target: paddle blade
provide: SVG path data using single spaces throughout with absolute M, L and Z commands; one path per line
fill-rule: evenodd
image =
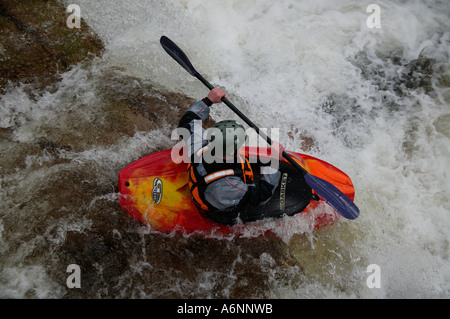
M 194 76 L 198 73 L 197 72 L 192 65 L 190 61 L 184 52 L 172 41 L 167 37 L 163 35 L 160 39 L 160 42 L 165 51 L 176 61 L 185 69 L 192 75 Z
M 346 218 L 352 220 L 358 217 L 360 212 L 357 206 L 343 193 L 332 184 L 320 178 L 307 173 L 304 177 L 309 186 L 321 197 L 341 215 Z

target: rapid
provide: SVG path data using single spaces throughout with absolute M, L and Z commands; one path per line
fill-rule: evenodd
M 381 28 L 369 28 L 367 22 L 369 1 L 295 0 L 172 1 L 144 0 L 106 1 L 77 0 L 83 19 L 105 43 L 105 52 L 99 57 L 81 63 L 61 75 L 62 80 L 39 94 L 30 94 L 25 84 L 9 88 L 0 98 L 0 292 L 1 298 L 450 298 L 450 63 L 450 5 L 448 1 L 379 1 Z M 355 221 L 341 219 L 335 224 L 313 232 L 298 215 L 283 223 L 268 221 L 256 225 L 241 237 L 209 237 L 163 234 L 130 218 L 118 205 L 117 175 L 121 169 L 143 156 L 174 146 L 171 133 L 189 104 L 207 95 L 205 87 L 181 68 L 160 48 L 159 36 L 166 35 L 181 47 L 204 77 L 227 92 L 229 99 L 249 118 L 262 128 L 279 128 L 280 140 L 286 149 L 312 155 L 333 164 L 351 177 L 356 191 L 355 202 L 362 213 Z M 69 288 L 66 283 L 69 264 L 79 264 L 81 271 L 81 288 Z M 369 264 L 380 266 L 380 288 L 367 285 Z M 237 117 L 224 106 L 213 106 L 211 116 L 215 121 Z M 275 237 L 264 237 L 261 229 L 274 228 Z

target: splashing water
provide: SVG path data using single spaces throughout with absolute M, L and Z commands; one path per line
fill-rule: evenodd
M 378 1 L 381 12 L 381 29 L 369 29 L 366 23 L 368 2 L 354 1 L 170 1 L 78 1 L 82 17 L 106 43 L 104 55 L 64 73 L 56 89 L 34 97 L 29 95 L 25 84 L 9 90 L 0 98 L 0 198 L 0 296 L 16 298 L 168 298 L 448 298 L 450 294 L 449 240 L 450 96 L 449 82 L 450 6 L 442 1 Z M 336 165 L 352 178 L 361 215 L 354 221 L 342 220 L 332 226 L 313 232 L 301 215 L 280 222 L 262 221 L 252 225 L 244 236 L 228 238 L 164 235 L 131 219 L 117 204 L 117 174 L 123 167 L 143 156 L 173 146 L 169 134 L 191 102 L 207 95 L 205 88 L 170 59 L 159 45 L 160 35 L 171 37 L 187 54 L 195 66 L 211 83 L 223 87 L 232 101 L 260 127 L 279 127 L 281 143 L 289 150 L 304 152 Z M 78 264 L 82 271 L 82 288 L 73 290 L 66 286 L 68 264 Z M 377 263 L 381 270 L 381 288 L 369 288 L 366 283 L 368 265 Z M 211 116 L 216 120 L 236 117 L 223 106 L 214 106 Z M 307 150 L 301 148 L 305 135 L 312 142 Z M 273 237 L 264 237 L 266 229 L 274 229 Z

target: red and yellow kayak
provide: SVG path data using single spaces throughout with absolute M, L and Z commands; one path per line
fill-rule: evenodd
M 186 174 L 187 164 L 178 159 L 172 160 L 172 149 L 162 151 L 152 154 L 140 159 L 123 169 L 119 174 L 120 206 L 133 217 L 141 222 L 150 224 L 153 228 L 166 233 L 179 233 L 190 234 L 195 232 L 228 234 L 234 232 L 233 226 L 222 225 L 202 216 L 192 201 Z M 351 179 L 343 172 L 330 164 L 319 159 L 300 153 L 288 152 L 295 160 L 311 174 L 321 178 L 333 184 L 353 201 L 355 193 Z M 314 216 L 311 221 L 315 230 L 335 222 L 340 216 L 331 207 L 318 214 L 314 209 L 323 201 L 319 196 L 315 200 L 311 199 L 307 207 L 298 213 Z M 270 149 L 253 147 L 246 147 L 245 151 L 251 157 L 257 157 L 270 156 Z M 290 165 L 283 159 L 283 165 Z

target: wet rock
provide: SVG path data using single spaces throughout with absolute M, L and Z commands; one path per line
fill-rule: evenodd
M 20 1 L 10 0 L 5 0 L 0 3 L 0 93 L 4 93 L 8 85 L 14 85 L 18 83 L 32 84 L 35 89 L 42 89 L 60 79 L 60 73 L 68 70 L 74 65 L 84 60 L 101 55 L 104 48 L 102 42 L 91 30 L 87 24 L 83 23 L 81 28 L 69 28 L 66 24 L 66 7 L 58 0 L 24 0 Z
M 152 84 L 144 80 L 123 75 L 119 70 L 107 71 L 99 82 L 101 83 L 96 94 L 101 97 L 107 107 L 103 110 L 106 117 L 105 122 L 115 124 L 109 128 L 109 132 L 116 132 L 120 134 L 133 135 L 136 130 L 145 131 L 167 127 L 173 129 L 177 126 L 179 121 L 190 105 L 197 101 L 179 93 L 168 92 L 157 88 Z M 211 126 L 215 122 L 209 118 L 202 124 L 205 129 Z

